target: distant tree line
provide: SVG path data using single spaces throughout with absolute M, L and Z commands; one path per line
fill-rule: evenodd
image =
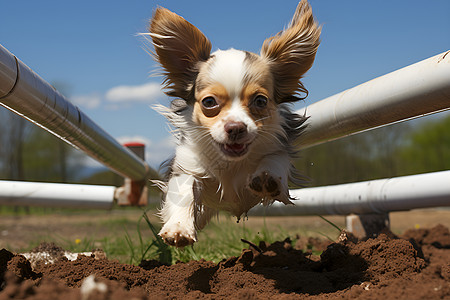
M 444 170 L 450 169 L 450 115 L 442 117 L 436 117 L 430 121 L 417 121 L 412 123 L 402 123 L 377 129 L 313 147 L 300 151 L 296 166 L 305 177 L 309 179 L 308 186 L 318 186 L 344 183 Z M 0 179 L 38 181 L 84 183 L 116 185 L 120 185 L 124 182 L 121 177 L 109 171 L 102 171 L 98 173 L 82 176 L 83 172 L 80 162 L 84 157 L 83 153 L 73 148 L 47 132 L 0 106 Z
M 450 169 L 450 115 L 442 117 L 436 117 L 432 120 L 420 120 L 392 125 L 365 132 L 302 150 L 299 154 L 300 158 L 296 161 L 296 167 L 309 179 L 308 186 L 321 186 L 400 176 L 423 173 Z
M 86 159 L 86 155 L 39 127 L 0 106 L 0 179 L 7 180 L 20 180 L 44 182 L 61 182 L 103 184 L 114 185 L 118 186 L 123 184 L 123 179 L 118 175 L 109 171 L 101 171 L 97 174 L 90 174 L 83 177 L 83 165 L 79 162 Z

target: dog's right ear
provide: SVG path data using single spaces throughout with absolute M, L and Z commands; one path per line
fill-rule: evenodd
M 164 81 L 165 87 L 169 91 L 165 92 L 170 96 L 178 97 L 189 101 L 190 96 L 194 81 L 198 72 L 197 66 L 199 62 L 205 61 L 210 57 L 211 47 L 211 43 L 200 30 L 180 16 L 164 8 L 157 8 L 149 25 L 149 34 L 155 49 L 153 53 L 155 57 L 163 67 L 165 79 Z

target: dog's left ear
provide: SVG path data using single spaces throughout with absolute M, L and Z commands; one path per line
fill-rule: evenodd
M 274 80 L 274 85 L 275 99 L 278 103 L 295 101 L 300 99 L 294 95 L 299 92 L 307 93 L 306 89 L 300 81 L 301 76 L 308 71 L 312 65 L 320 42 L 321 27 L 316 23 L 312 14 L 312 10 L 307 0 L 302 0 L 298 5 L 293 18 L 288 28 L 274 36 L 265 40 L 261 50 L 261 56 L 269 60 L 270 65 Z
M 198 72 L 197 67 L 199 62 L 205 61 L 209 58 L 211 49 L 211 43 L 200 30 L 180 16 L 164 8 L 158 7 L 154 13 L 149 26 L 149 34 L 155 47 L 154 56 L 160 63 L 164 69 L 165 83 L 168 95 L 181 98 L 189 101 L 195 79 Z

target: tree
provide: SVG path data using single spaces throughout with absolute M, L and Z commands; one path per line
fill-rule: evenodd
M 30 131 L 31 127 L 28 121 L 3 107 L 0 107 L 0 151 L 1 161 L 0 165 L 2 168 L 2 177 L 13 180 L 23 180 L 25 176 L 24 173 L 23 152 L 24 142 Z
M 300 151 L 300 159 L 296 161 L 297 168 L 304 174 L 311 179 L 310 186 L 318 186 L 347 183 L 396 176 L 399 174 L 398 167 L 399 164 L 397 154 L 399 147 L 405 143 L 405 138 L 410 130 L 410 125 L 403 123 L 384 127 L 350 136 L 344 138 L 319 145 Z
M 445 170 L 450 169 L 450 116 L 421 124 L 408 136 L 405 144 L 399 151 L 399 155 L 401 162 L 401 169 L 404 174 L 413 174 Z
M 37 181 L 66 182 L 72 180 L 77 177 L 79 170 L 76 162 L 79 155 L 78 151 L 66 143 L 40 127 L 35 126 L 30 134 L 24 144 L 24 152 L 25 176 L 26 180 Z

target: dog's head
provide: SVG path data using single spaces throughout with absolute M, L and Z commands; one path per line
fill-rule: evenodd
M 272 129 L 280 127 L 279 114 L 277 108 L 279 104 L 299 100 L 298 92 L 307 92 L 299 79 L 312 66 L 319 43 L 320 28 L 314 20 L 311 8 L 306 0 L 302 0 L 299 4 L 288 28 L 274 36 L 267 39 L 263 44 L 260 55 L 233 49 L 211 53 L 211 43 L 197 28 L 178 15 L 164 8 L 157 8 L 150 23 L 149 32 L 155 49 L 154 54 L 164 69 L 165 85 L 168 95 L 184 99 L 188 104 L 193 106 L 193 121 L 198 125 L 208 130 L 213 141 L 228 160 L 238 160 L 243 158 L 260 132 L 264 131 L 270 136 Z

